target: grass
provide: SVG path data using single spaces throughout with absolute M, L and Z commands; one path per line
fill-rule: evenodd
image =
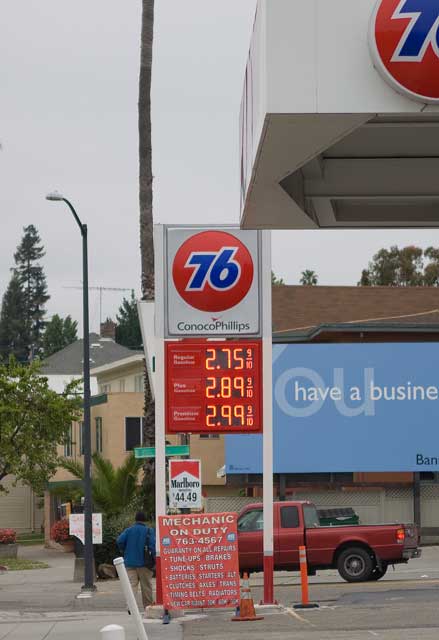
M 7 567 L 8 570 L 12 571 L 27 570 L 39 569 L 43 569 L 50 568 L 48 564 L 44 562 L 36 561 L 26 559 L 16 558 L 18 559 L 4 558 L 0 558 L 0 565 Z
M 23 546 L 39 545 L 44 544 L 44 535 L 38 532 L 33 533 L 24 533 L 17 535 L 17 543 Z

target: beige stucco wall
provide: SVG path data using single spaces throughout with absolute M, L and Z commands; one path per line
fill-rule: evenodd
M 143 360 L 140 360 L 122 367 L 118 367 L 102 373 L 97 374 L 99 392 L 103 392 L 105 387 L 107 392 L 115 393 L 120 392 L 136 392 L 136 377 L 140 380 L 143 388 L 144 367 Z
M 9 489 L 9 493 L 5 494 L 0 494 L 0 528 L 12 528 L 19 532 L 28 531 L 40 531 L 43 522 L 44 512 L 40 500 L 29 487 L 20 483 L 13 487 L 13 476 L 8 476 L 2 481 L 2 485 Z

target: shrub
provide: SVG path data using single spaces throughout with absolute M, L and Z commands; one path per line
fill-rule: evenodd
M 13 529 L 8 528 L 6 529 L 0 529 L 0 544 L 14 544 L 16 541 L 16 531 Z
M 134 513 L 130 512 L 126 512 L 116 516 L 103 516 L 103 525 L 102 544 L 94 546 L 94 555 L 96 566 L 103 564 L 112 564 L 114 559 L 122 555 L 116 544 L 116 540 L 122 531 L 134 523 Z
M 65 518 L 54 523 L 51 529 L 51 537 L 55 542 L 62 543 L 71 540 L 72 538 L 69 533 L 69 521 Z

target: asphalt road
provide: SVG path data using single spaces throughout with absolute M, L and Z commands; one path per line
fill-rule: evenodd
M 268 637 L 272 640 L 361 640 L 375 638 L 386 640 L 437 640 L 439 633 L 439 547 L 424 548 L 422 558 L 389 570 L 385 577 L 377 582 L 350 584 L 343 582 L 335 571 L 327 571 L 310 578 L 310 599 L 319 604 L 319 609 L 297 610 L 292 607 L 300 601 L 300 582 L 298 574 L 278 573 L 275 579 L 275 597 L 284 607 L 278 611 L 267 610 L 264 621 L 238 624 L 229 621 L 230 616 L 221 612 L 210 615 L 208 619 L 184 625 L 184 640 L 198 640 L 204 637 L 211 640 L 259 640 Z M 256 603 L 262 598 L 262 576 L 257 574 L 251 577 L 252 594 Z

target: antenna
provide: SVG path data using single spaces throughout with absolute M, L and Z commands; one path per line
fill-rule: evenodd
M 134 292 L 133 288 L 106 287 L 102 286 L 89 286 L 88 289 L 91 290 L 95 290 L 99 291 L 99 310 L 100 324 L 102 324 L 102 311 L 103 291 L 130 291 Z M 82 290 L 83 286 L 65 286 L 62 288 L 69 289 L 75 289 Z

